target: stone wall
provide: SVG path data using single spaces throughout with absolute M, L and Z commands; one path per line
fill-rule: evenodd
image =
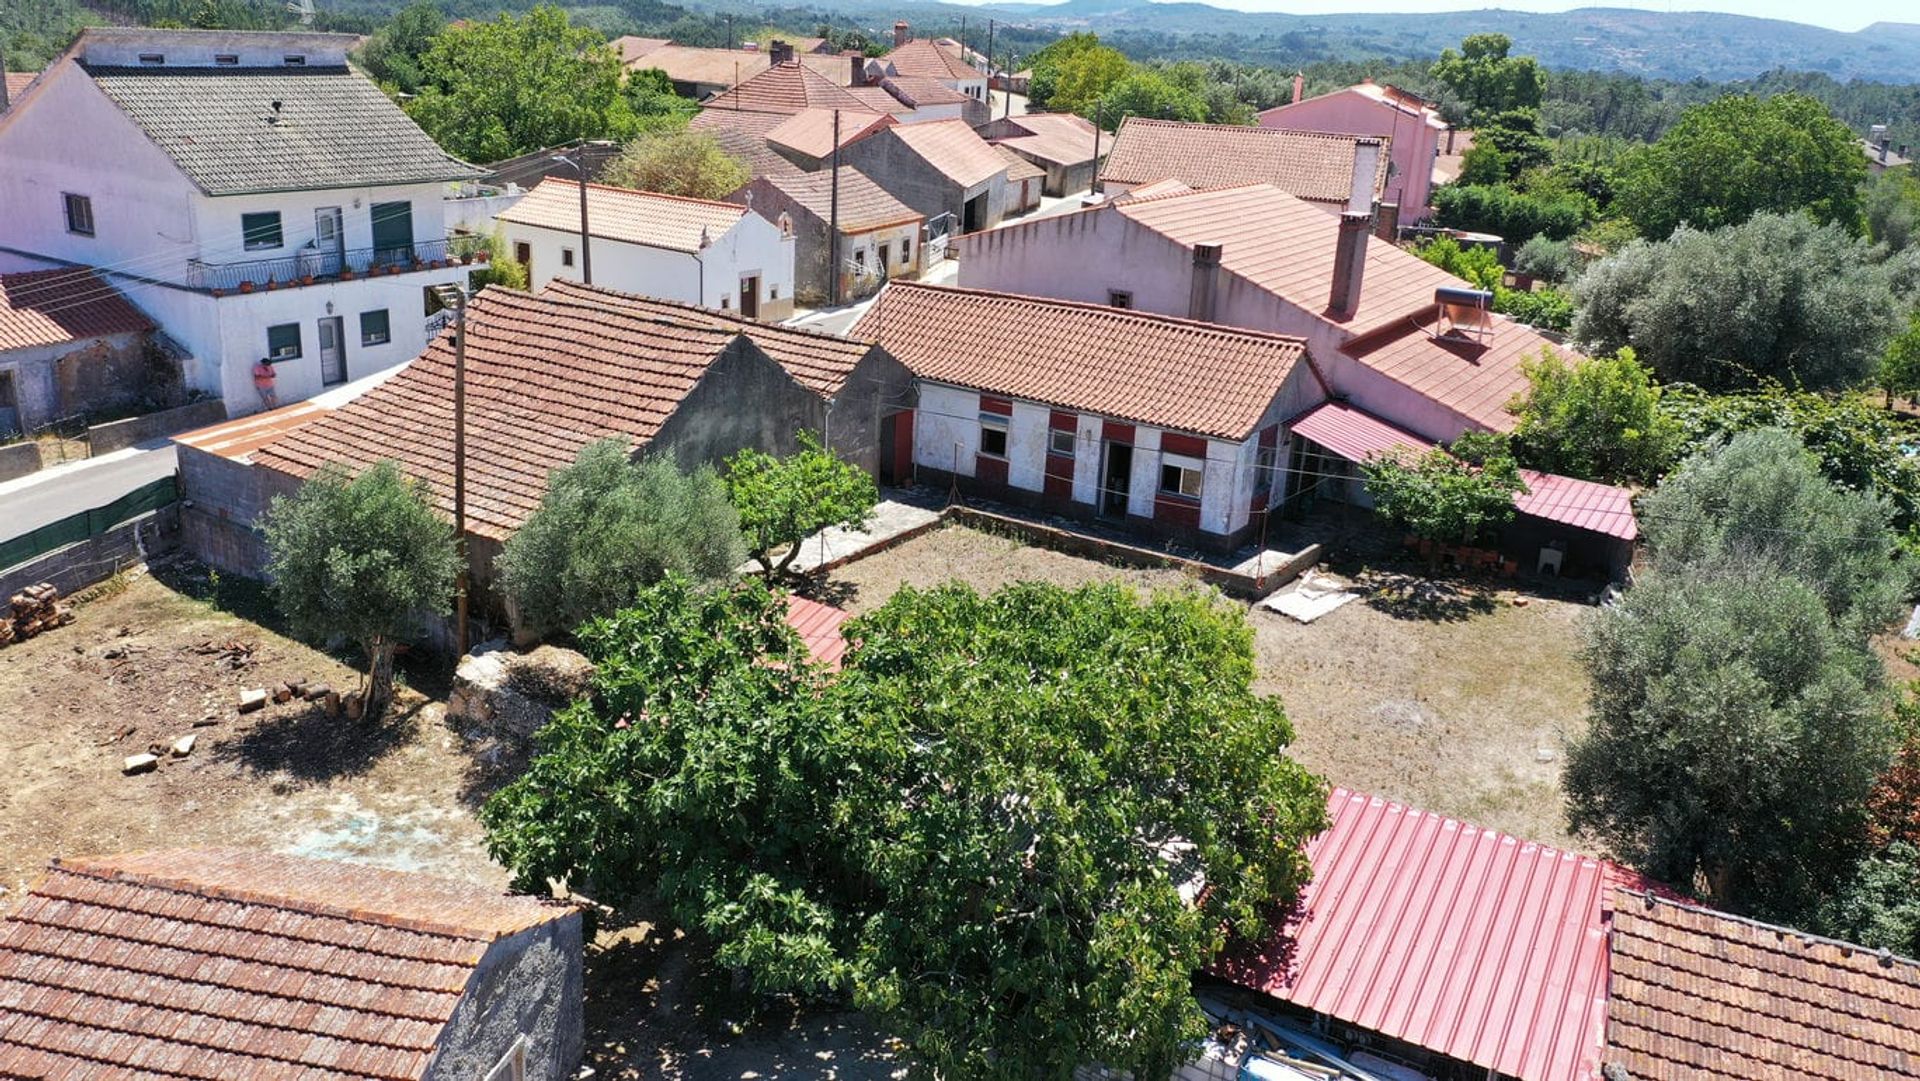
M 463 992 L 459 1005 L 440 1035 L 439 1043 L 421 1081 L 475 1081 L 484 1077 L 524 1039 L 525 1043 L 525 1078 L 529 1081 L 567 1081 L 577 1075 L 584 1051 L 582 921 L 578 911 L 496 942 L 489 948 Z
M 225 404 L 217 400 L 206 400 L 89 427 L 87 435 L 91 454 L 98 456 L 149 440 L 215 424 L 227 418 Z
M 38 443 L 31 441 L 22 442 L 0 447 L 0 482 L 31 474 L 42 468 L 42 459 Z

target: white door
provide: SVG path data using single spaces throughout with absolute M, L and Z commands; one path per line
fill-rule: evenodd
M 324 386 L 344 382 L 347 377 L 342 336 L 342 317 L 321 318 L 318 325 L 321 374 Z
M 315 245 L 321 255 L 324 267 L 323 275 L 330 276 L 338 273 L 344 256 L 344 241 L 342 209 L 338 207 L 321 207 L 315 209 Z

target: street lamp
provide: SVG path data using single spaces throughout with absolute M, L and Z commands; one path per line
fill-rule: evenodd
M 580 196 L 580 237 L 582 278 L 585 285 L 592 285 L 589 239 L 588 204 L 587 190 L 588 178 L 583 164 L 584 154 L 578 161 L 563 154 L 552 154 L 552 161 L 566 164 L 573 167 L 578 177 Z

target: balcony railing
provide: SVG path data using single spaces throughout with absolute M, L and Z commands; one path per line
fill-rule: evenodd
M 189 259 L 186 283 L 193 288 L 221 292 L 245 292 L 401 272 L 451 265 L 460 261 L 447 239 L 440 239 L 393 247 L 338 250 L 302 249 L 290 255 L 275 258 L 227 263 L 211 263 Z

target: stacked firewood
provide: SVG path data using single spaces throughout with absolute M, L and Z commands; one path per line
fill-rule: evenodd
M 74 617 L 71 605 L 59 603 L 59 592 L 51 583 L 42 583 L 24 588 L 10 598 L 10 615 L 6 618 L 0 618 L 0 647 L 15 641 L 33 637 L 42 632 L 72 622 Z

